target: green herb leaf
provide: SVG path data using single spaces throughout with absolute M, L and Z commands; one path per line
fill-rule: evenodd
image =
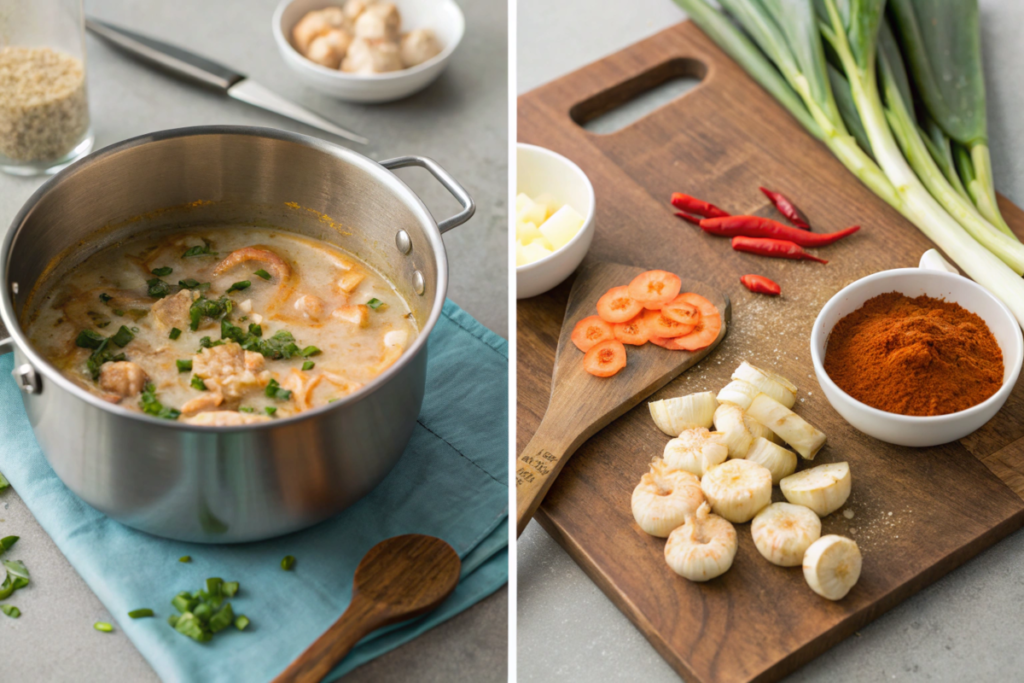
M 209 628 L 212 633 L 217 633 L 231 625 L 234 620 L 234 613 L 230 602 L 227 602 L 215 613 L 209 618 Z
M 8 577 L 11 577 L 15 581 L 18 579 L 23 579 L 27 582 L 29 579 L 29 572 L 21 560 L 4 560 L 3 563 L 7 570 Z
M 302 349 L 301 354 L 304 357 L 310 357 L 318 355 L 323 352 L 315 346 L 308 346 Z
M 248 288 L 251 286 L 251 282 L 247 280 L 233 283 L 228 289 L 226 293 L 230 293 L 236 291 L 240 291 Z
M 177 359 L 176 362 L 176 366 L 179 373 L 184 372 L 188 372 L 192 370 L 193 361 L 190 359 Z
M 119 347 L 122 348 L 132 341 L 134 338 L 133 332 L 127 327 L 122 325 L 116 333 L 110 338 L 113 343 Z
M 163 406 L 156 397 L 155 388 L 152 383 L 147 383 L 140 397 L 140 401 L 139 406 L 145 413 L 158 418 L 176 420 L 181 414 L 179 410 Z
M 250 323 L 248 330 L 251 335 L 261 338 L 263 334 L 262 325 L 254 323 Z
M 112 300 L 113 297 L 112 297 L 108 294 L 104 292 L 99 294 L 99 298 L 103 303 L 107 303 Z
M 9 481 L 4 477 L 2 473 L 0 473 L 0 491 L 1 491 L 9 487 L 10 485 Z
M 94 625 L 94 629 L 101 632 L 109 633 L 114 630 L 112 625 L 106 622 L 95 622 Z
M 202 283 L 192 278 L 188 278 L 184 280 L 179 280 L 179 286 L 183 288 L 183 289 L 204 291 L 209 289 L 211 285 L 210 283 Z
M 188 563 L 192 561 L 192 560 L 191 556 L 187 555 L 179 558 L 179 562 L 184 563 Z
M 6 615 L 11 618 L 19 618 L 21 614 L 20 610 L 16 606 L 3 604 L 5 605 L 0 605 L 0 610 Z
M 207 642 L 212 638 L 212 634 L 209 633 L 196 615 L 190 612 L 185 612 L 176 621 L 174 627 L 176 631 L 193 639 L 199 642 Z
M 138 609 L 128 612 L 128 616 L 133 619 L 145 618 L 146 617 L 153 617 L 155 614 L 153 610 L 148 608 L 141 608 L 143 609 Z
M 371 309 L 376 310 L 380 308 L 383 303 L 378 298 L 373 298 L 368 301 L 366 305 L 370 307 Z
M 260 270 L 254 271 L 254 274 L 265 280 L 270 280 L 272 276 L 267 271 L 263 269 L 258 269 Z
M 290 400 L 293 391 L 282 388 L 276 379 L 271 379 L 266 388 L 265 389 L 265 395 L 270 398 L 273 398 L 277 400 Z
M 240 406 L 238 410 L 243 413 L 254 413 L 255 409 L 251 407 L 245 406 Z
M 301 369 L 304 371 L 308 371 L 313 369 L 315 365 L 316 364 L 312 361 L 305 361 L 302 365 Z
M 125 310 L 119 309 L 115 309 L 114 308 L 113 313 L 118 316 L 125 316 L 126 314 Z
M 281 562 L 281 568 L 286 571 L 290 571 L 294 566 L 296 560 L 294 556 L 288 555 L 283 558 Z
M 244 631 L 246 627 L 250 624 L 250 620 L 246 616 L 242 615 L 238 615 L 235 620 L 234 624 L 236 628 L 240 631 Z
M 180 336 L 182 332 L 180 329 L 175 327 L 170 330 L 169 337 L 172 340 L 177 340 Z
M 264 410 L 265 410 L 266 414 L 270 416 L 274 416 L 277 411 L 277 408 L 272 406 L 266 406 Z
M 148 291 L 147 292 L 150 297 L 159 299 L 169 295 L 174 287 L 158 278 L 147 280 Z
M 152 274 L 158 277 L 164 277 L 171 274 L 174 270 L 170 267 L 161 267 L 151 271 Z
M 201 391 L 206 391 L 207 388 L 203 379 L 197 375 L 193 375 L 190 384 L 191 388 Z
M 203 318 L 220 319 L 231 312 L 233 308 L 233 302 L 225 296 L 216 301 L 201 297 L 190 306 L 190 327 L 193 331 L 197 330 Z
M 10 548 L 19 540 L 19 536 L 12 536 L 14 535 L 0 538 L 0 554 L 1 554 Z

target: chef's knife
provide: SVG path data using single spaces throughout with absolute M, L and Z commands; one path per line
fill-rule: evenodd
M 89 31 L 117 46 L 149 62 L 179 75 L 213 88 L 241 101 L 298 121 L 361 144 L 369 144 L 367 139 L 340 127 L 318 115 L 274 93 L 247 77 L 227 67 L 185 50 L 92 18 L 86 18 L 85 25 Z

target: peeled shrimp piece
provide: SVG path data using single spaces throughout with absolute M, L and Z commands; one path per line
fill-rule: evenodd
M 190 400 L 183 404 L 181 410 L 182 414 L 189 416 L 197 414 L 220 406 L 224 401 L 224 396 L 220 393 L 205 391 L 198 397 Z
M 135 363 L 129 361 L 105 362 L 100 368 L 99 387 L 105 391 L 124 397 L 138 395 L 144 387 L 148 377 L 144 370 Z
M 427 28 L 419 28 L 411 31 L 401 37 L 400 48 L 402 61 L 406 68 L 416 66 L 432 58 L 441 52 L 442 48 L 433 31 Z
M 346 55 L 353 38 L 342 29 L 333 29 L 311 40 L 305 56 L 311 61 L 332 69 L 337 69 Z
M 349 47 L 347 54 L 341 65 L 341 70 L 348 73 L 371 74 L 397 71 L 403 68 L 399 48 L 397 43 L 381 39 L 357 37 Z
M 343 28 L 346 23 L 346 18 L 342 8 L 330 7 L 322 10 L 309 12 L 299 20 L 292 31 L 292 36 L 295 47 L 305 55 L 309 49 L 311 43 L 318 37 L 333 29 Z
M 372 4 L 365 8 L 355 21 L 354 26 L 355 36 L 359 38 L 372 39 L 379 39 L 391 42 L 398 42 L 401 23 L 401 17 L 395 5 L 391 3 Z
M 701 427 L 685 430 L 676 438 L 669 441 L 665 448 L 663 456 L 666 463 L 673 469 L 686 471 L 699 477 L 703 476 L 708 469 L 725 461 L 728 456 L 728 449 L 721 434 L 711 432 L 705 428 Z
M 272 274 L 278 278 L 281 284 L 291 276 L 291 269 L 287 262 L 272 250 L 251 246 L 233 251 L 214 268 L 214 275 L 219 276 L 240 264 L 253 261 L 266 264 Z
M 324 313 L 324 303 L 320 298 L 310 294 L 304 294 L 294 301 L 294 308 L 308 319 L 317 320 L 323 317 Z
M 634 518 L 641 529 L 650 535 L 663 538 L 668 536 L 672 530 L 683 524 L 688 516 L 693 515 L 704 500 L 699 481 L 693 474 L 679 470 L 673 470 L 661 459 L 657 459 L 652 463 L 650 472 L 644 474 L 640 482 L 633 491 L 631 505 Z
M 732 524 L 720 517 L 710 513 L 710 506 L 705 502 L 700 505 L 695 514 L 690 516 L 683 525 L 671 532 L 666 543 L 664 552 L 666 561 L 672 570 L 690 581 L 703 582 L 724 574 L 731 566 L 736 554 L 738 545 L 736 531 Z

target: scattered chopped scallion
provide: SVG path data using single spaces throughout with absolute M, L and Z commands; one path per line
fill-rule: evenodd
M 308 346 L 302 349 L 301 354 L 304 357 L 310 357 L 318 355 L 323 352 L 315 346 Z
M 197 375 L 193 375 L 190 384 L 191 388 L 201 391 L 206 391 L 207 388 L 203 379 Z
M 271 379 L 265 389 L 265 396 L 279 400 L 289 400 L 292 396 L 292 391 L 282 388 L 276 379 Z
M 312 361 L 306 361 L 302 364 L 301 369 L 304 371 L 308 371 L 313 369 L 315 365 L 316 364 Z
M 95 622 L 94 625 L 94 629 L 101 632 L 109 633 L 114 630 L 112 625 L 106 622 Z
M 376 298 L 372 298 L 372 299 L 368 301 L 366 305 L 370 307 L 370 308 L 374 310 L 378 310 L 382 306 L 383 302 Z
M 281 561 L 281 568 L 286 571 L 291 571 L 294 566 L 296 560 L 294 556 L 289 555 L 284 557 Z
M 11 535 L 0 539 L 0 554 L 12 547 L 19 539 L 19 537 Z
M 250 624 L 250 620 L 246 616 L 242 615 L 238 615 L 235 620 L 234 624 L 236 628 L 240 631 L 244 631 L 246 627 Z
M 233 283 L 228 289 L 226 293 L 230 293 L 236 291 L 240 291 L 248 288 L 251 286 L 251 282 L 247 280 Z
M 128 612 L 128 616 L 133 619 L 136 619 L 148 617 L 153 617 L 155 614 L 153 610 L 148 608 L 141 608 Z
M 16 619 L 20 617 L 21 613 L 18 607 L 11 605 L 0 605 L 0 610 L 8 617 Z
M 148 288 L 147 292 L 150 297 L 159 299 L 165 297 L 171 293 L 172 287 L 171 285 L 158 278 L 154 278 L 146 281 Z
M 250 413 L 250 414 L 255 412 L 255 409 L 251 407 L 245 406 L 240 406 L 238 410 L 243 413 Z
M 277 407 L 267 406 L 265 408 L 265 412 L 270 416 L 274 416 L 277 411 Z
M 158 277 L 164 277 L 171 274 L 173 271 L 172 267 L 166 266 L 164 267 L 156 268 L 151 271 L 152 274 Z
M 239 582 L 235 581 L 228 581 L 223 583 L 221 589 L 222 592 L 225 597 L 234 597 L 237 593 L 240 587 Z
M 104 292 L 105 293 L 100 293 L 99 298 L 103 303 L 107 303 L 112 300 L 113 297 L 108 294 Z
M 114 335 L 110 338 L 112 342 L 120 348 L 124 347 L 134 339 L 134 333 L 126 326 L 122 325 Z
M 10 485 L 9 481 L 4 477 L 2 473 L 0 473 L 0 491 L 1 491 L 9 487 Z
M 172 328 L 169 334 L 169 338 L 172 340 L 177 340 L 180 336 L 182 332 L 180 329 L 175 327 L 176 328 Z
M 270 280 L 272 276 L 267 271 L 263 269 L 258 269 L 260 270 L 254 271 L 254 274 L 265 280 Z
M 193 361 L 190 359 L 176 359 L 176 365 L 179 373 L 182 372 L 188 372 L 192 370 Z
M 140 397 L 140 401 L 139 406 L 144 412 L 152 416 L 164 419 L 176 420 L 180 415 L 180 411 L 176 409 L 163 406 L 161 402 L 156 398 L 155 388 L 152 383 L 147 383 Z
M 191 556 L 187 555 L 180 557 L 178 561 L 182 563 L 190 563 L 192 560 Z
M 205 245 L 191 247 L 183 253 L 182 258 L 186 258 L 200 256 L 212 255 L 217 256 L 216 252 L 211 251 L 212 243 L 204 238 L 203 241 Z

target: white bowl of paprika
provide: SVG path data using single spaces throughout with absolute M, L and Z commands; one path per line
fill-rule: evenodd
M 927 447 L 959 440 L 983 426 L 1003 407 L 1019 377 L 1024 356 L 1024 341 L 1020 326 L 1008 308 L 980 285 L 954 272 L 934 267 L 934 251 L 927 256 L 920 267 L 884 271 L 861 279 L 842 289 L 821 309 L 811 333 L 811 355 L 817 379 L 828 401 L 844 419 L 861 432 L 883 441 L 901 446 Z M 908 342 L 908 331 L 888 319 L 867 320 L 868 313 L 861 313 L 857 327 L 842 326 L 835 344 L 829 349 L 829 339 L 838 323 L 855 312 L 884 309 L 865 307 L 865 302 L 894 292 L 913 298 L 924 296 L 959 305 L 968 313 L 943 311 L 962 325 L 933 330 L 943 338 L 928 339 L 930 327 L 916 326 L 909 332 L 915 336 Z M 893 359 L 892 373 L 879 372 L 878 347 L 872 352 L 871 345 L 887 345 L 886 360 Z M 848 393 L 825 371 L 828 365 L 840 382 L 869 402 L 888 407 L 900 406 L 895 412 L 874 407 Z M 952 349 L 956 362 L 939 364 L 936 344 L 944 344 L 943 352 Z M 930 397 L 908 394 L 917 385 L 928 386 L 936 395 Z M 972 325 L 977 322 L 969 314 L 975 314 L 987 327 L 991 337 Z M 1002 381 L 998 384 L 999 359 L 992 345 L 993 338 L 1001 353 Z M 934 392 L 940 386 L 956 387 L 955 391 Z M 963 357 L 956 357 L 957 345 L 963 345 Z M 908 354 L 903 358 L 894 358 L 896 352 Z M 894 352 L 892 345 L 907 344 Z M 975 329 L 977 333 L 964 334 L 964 330 Z M 927 377 L 941 370 L 943 376 Z M 903 300 L 901 306 L 917 305 Z M 833 354 L 826 363 L 826 353 Z

